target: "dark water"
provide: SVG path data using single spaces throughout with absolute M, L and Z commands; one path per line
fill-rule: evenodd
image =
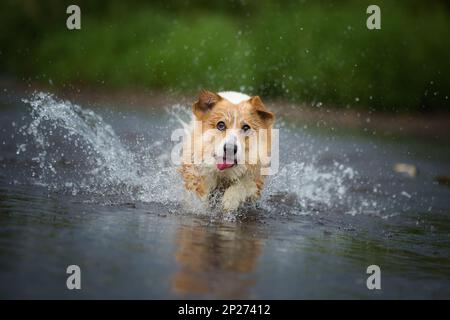
M 104 108 L 79 107 L 45 95 L 29 97 L 30 103 L 22 102 L 18 95 L 1 94 L 0 171 L 0 298 L 450 298 L 450 188 L 434 182 L 436 176 L 450 173 L 449 147 L 438 141 L 391 141 L 354 136 L 336 136 L 312 133 L 280 117 L 280 171 L 268 181 L 264 195 L 258 206 L 245 208 L 232 216 L 210 211 L 185 193 L 169 156 L 174 143 L 170 139 L 171 132 L 180 125 L 178 118 L 188 119 L 181 106 L 156 106 L 144 112 L 127 106 Z M 73 264 L 80 266 L 82 274 L 82 290 L 66 289 L 66 267 Z M 381 290 L 368 290 L 366 268 L 374 264 L 381 267 Z M 392 171 L 393 164 L 402 162 L 414 164 L 420 173 L 412 178 Z

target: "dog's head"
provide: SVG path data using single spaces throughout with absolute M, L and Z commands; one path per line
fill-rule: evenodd
M 271 129 L 274 122 L 274 115 L 265 106 L 258 96 L 250 97 L 242 94 L 232 93 L 239 95 L 238 99 L 229 99 L 227 94 L 216 93 L 208 91 L 202 91 L 199 95 L 198 99 L 193 105 L 193 113 L 197 122 L 201 124 L 202 157 L 204 161 L 214 164 L 217 170 L 224 172 L 261 164 L 261 153 L 269 155 L 271 147 Z

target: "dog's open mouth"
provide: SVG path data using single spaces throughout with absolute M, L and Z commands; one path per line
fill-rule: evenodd
M 235 161 L 230 161 L 228 158 L 228 160 L 224 157 L 222 162 L 221 163 L 217 163 L 217 168 L 222 171 L 223 170 L 230 168 L 236 165 L 237 163 L 236 159 L 233 160 Z

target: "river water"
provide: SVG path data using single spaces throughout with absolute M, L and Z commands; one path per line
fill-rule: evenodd
M 10 94 L 4 91 L 0 96 L 0 298 L 248 298 L 252 299 L 346 298 L 450 298 L 450 188 L 434 181 L 436 176 L 450 173 L 449 146 L 438 141 L 390 140 L 354 135 L 337 135 L 313 131 L 280 115 L 276 124 L 280 134 L 280 171 L 268 179 L 261 201 L 255 206 L 249 206 L 230 216 L 211 210 L 183 190 L 182 183 L 170 156 L 174 144 L 171 133 L 189 119 L 188 107 L 181 105 L 153 106 L 147 110 L 126 106 L 104 107 L 74 104 L 43 92 L 30 95 Z M 81 270 L 81 290 L 68 290 L 66 267 L 77 264 Z M 381 290 L 368 290 L 366 268 L 377 264 L 381 271 Z M 392 171 L 394 164 L 403 162 L 414 164 L 420 172 L 415 178 Z

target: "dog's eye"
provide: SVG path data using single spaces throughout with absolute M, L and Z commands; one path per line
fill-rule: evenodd
M 250 126 L 246 124 L 244 126 L 243 124 L 242 130 L 245 132 L 249 130 L 250 128 Z
M 226 129 L 226 126 L 224 122 L 223 121 L 219 121 L 221 122 L 218 122 L 216 126 L 218 130 L 223 131 Z

